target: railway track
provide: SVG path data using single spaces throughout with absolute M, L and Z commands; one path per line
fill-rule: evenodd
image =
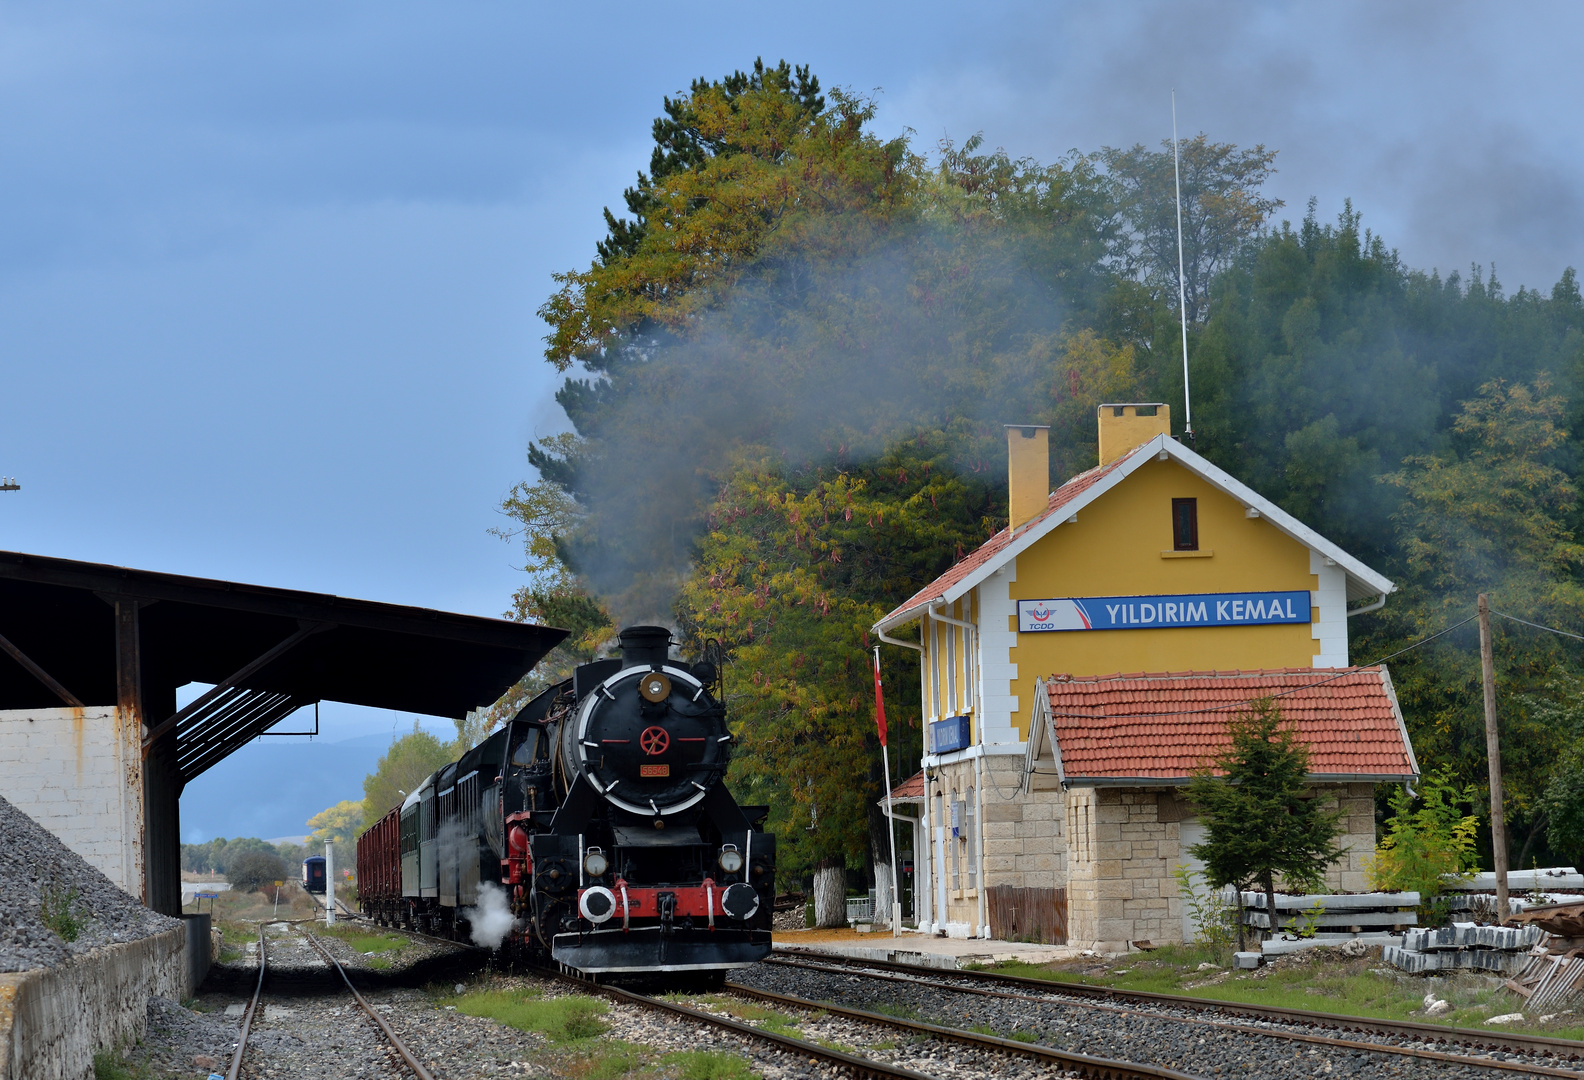
M 783 995 L 771 994 L 727 984 L 726 993 L 814 1013 L 833 1015 L 868 1026 L 902 1032 L 917 1040 L 934 1040 L 946 1054 L 953 1073 L 984 1073 L 1010 1058 L 1033 1062 L 1042 1068 L 1041 1074 L 1102 1080 L 1200 1080 L 1192 1075 L 1160 1067 L 1066 1052 L 997 1037 Z M 862 1056 L 675 1002 L 561 973 L 545 971 L 545 975 L 626 1004 L 688 1020 L 764 1043 L 810 1063 L 832 1066 L 844 1074 L 869 1080 L 932 1080 L 931 1075 L 873 1057 Z
M 1035 1006 L 1089 1009 L 1127 1017 L 1145 1017 L 1182 1025 L 1186 1034 L 1195 1026 L 1309 1047 L 1312 1053 L 1348 1053 L 1431 1063 L 1438 1067 L 1461 1066 L 1490 1074 L 1582 1078 L 1579 1067 L 1560 1067 L 1560 1062 L 1574 1063 L 1584 1052 L 1584 1042 L 1450 1028 L 1409 1022 L 1396 1023 L 1299 1010 L 1231 1003 L 1024 978 L 987 972 L 946 971 L 907 964 L 805 954 L 797 956 L 779 952 L 767 962 L 769 966 L 842 977 L 848 993 L 854 978 L 893 983 L 899 986 Z M 762 988 L 728 985 L 734 991 L 768 992 Z
M 388 1023 L 354 986 L 340 963 L 315 936 L 299 928 L 297 931 L 326 965 L 337 973 L 355 1002 L 380 1031 L 388 1047 L 417 1080 L 434 1080 L 432 1073 L 417 1059 Z M 240 1080 L 249 1039 L 258 1016 L 268 971 L 268 937 L 262 925 L 259 940 L 259 974 L 251 999 L 243 1014 L 236 1047 L 226 1074 L 226 1080 Z

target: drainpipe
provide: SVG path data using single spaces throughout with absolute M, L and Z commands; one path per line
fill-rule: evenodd
M 984 745 L 981 734 L 981 754 L 975 758 L 975 768 L 976 778 L 975 795 L 977 882 L 977 914 L 981 938 L 987 939 L 991 936 L 987 921 L 987 895 L 986 858 L 984 842 Z
M 1375 611 L 1384 607 L 1387 598 L 1385 593 L 1381 593 L 1377 601 L 1360 607 L 1346 610 L 1346 617 L 1351 618 L 1357 615 Z

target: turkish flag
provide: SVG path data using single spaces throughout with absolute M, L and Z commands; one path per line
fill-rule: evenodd
M 880 667 L 879 650 L 877 646 L 874 653 L 875 711 L 879 739 L 883 748 L 887 743 L 887 726 L 884 708 Z

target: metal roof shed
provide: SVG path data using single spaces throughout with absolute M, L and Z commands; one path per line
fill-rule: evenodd
M 456 718 L 494 701 L 567 635 L 564 630 L 399 605 L 0 551 L 0 647 L 12 660 L 0 659 L 0 710 L 114 706 L 137 721 L 142 747 L 144 902 L 167 913 L 179 912 L 179 797 L 185 784 L 303 705 L 329 700 Z M 213 683 L 214 689 L 177 711 L 176 688 L 191 683 Z

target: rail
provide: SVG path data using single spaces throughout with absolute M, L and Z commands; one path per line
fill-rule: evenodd
M 983 1049 L 1059 1061 L 1079 1075 L 1094 1080 L 1200 1080 L 1195 1076 L 1158 1067 L 1064 1053 L 1000 1038 L 902 1020 L 897 1018 L 766 993 L 727 983 L 727 991 L 748 996 L 761 996 L 788 1004 L 911 1031 Z M 935 1080 L 925 1074 L 894 1065 L 862 1057 L 671 1002 L 562 972 L 541 969 L 540 973 L 628 1004 L 681 1017 L 729 1031 L 793 1052 L 805 1059 L 842 1067 L 859 1077 L 875 1080 Z
M 320 943 L 315 935 L 304 931 L 304 937 L 329 965 L 333 966 L 358 1004 L 380 1029 L 397 1053 L 420 1080 L 434 1080 L 433 1075 L 415 1057 L 390 1026 L 356 989 L 338 960 Z
M 259 973 L 254 992 L 243 1016 L 236 1049 L 226 1075 L 226 1080 L 238 1080 L 240 1068 L 245 1048 L 261 995 L 266 969 L 266 938 L 264 928 L 261 924 L 259 934 Z
M 391 1046 L 419 1080 L 435 1080 L 433 1074 L 416 1058 L 386 1021 L 354 987 L 342 966 L 314 935 L 300 930 L 310 945 L 340 976 L 357 1003 L 379 1028 Z M 267 965 L 265 928 L 261 925 L 259 947 L 259 975 L 251 1001 L 244 1012 L 235 1050 L 225 1080 L 238 1080 L 242 1063 L 264 985 Z
M 869 978 L 902 981 L 956 992 L 1029 1001 L 1049 1001 L 1052 994 L 1094 999 L 1094 1007 L 1116 1009 L 1146 1005 L 1287 1022 L 1348 1032 L 1382 1034 L 1417 1042 L 1450 1043 L 1472 1049 L 1539 1054 L 1574 1059 L 1584 1056 L 1584 1042 L 1455 1028 L 1414 1022 L 1394 1022 L 1285 1008 L 1111 988 L 975 971 L 947 971 L 891 961 L 866 960 L 807 953 L 790 958 L 787 950 L 776 950 L 784 955 L 770 957 L 767 962 L 813 970 L 838 971 L 847 974 L 866 967 L 905 973 L 906 978 L 858 971 Z M 1584 1078 L 1584 1073 L 1529 1063 L 1517 1063 L 1414 1047 L 1397 1046 L 1223 1022 L 1225 1028 L 1245 1033 L 1367 1052 L 1389 1054 L 1531 1075 Z M 1044 997 L 991 990 L 943 981 L 942 977 L 1037 989 Z M 1165 1017 L 1192 1024 L 1192 1019 Z

